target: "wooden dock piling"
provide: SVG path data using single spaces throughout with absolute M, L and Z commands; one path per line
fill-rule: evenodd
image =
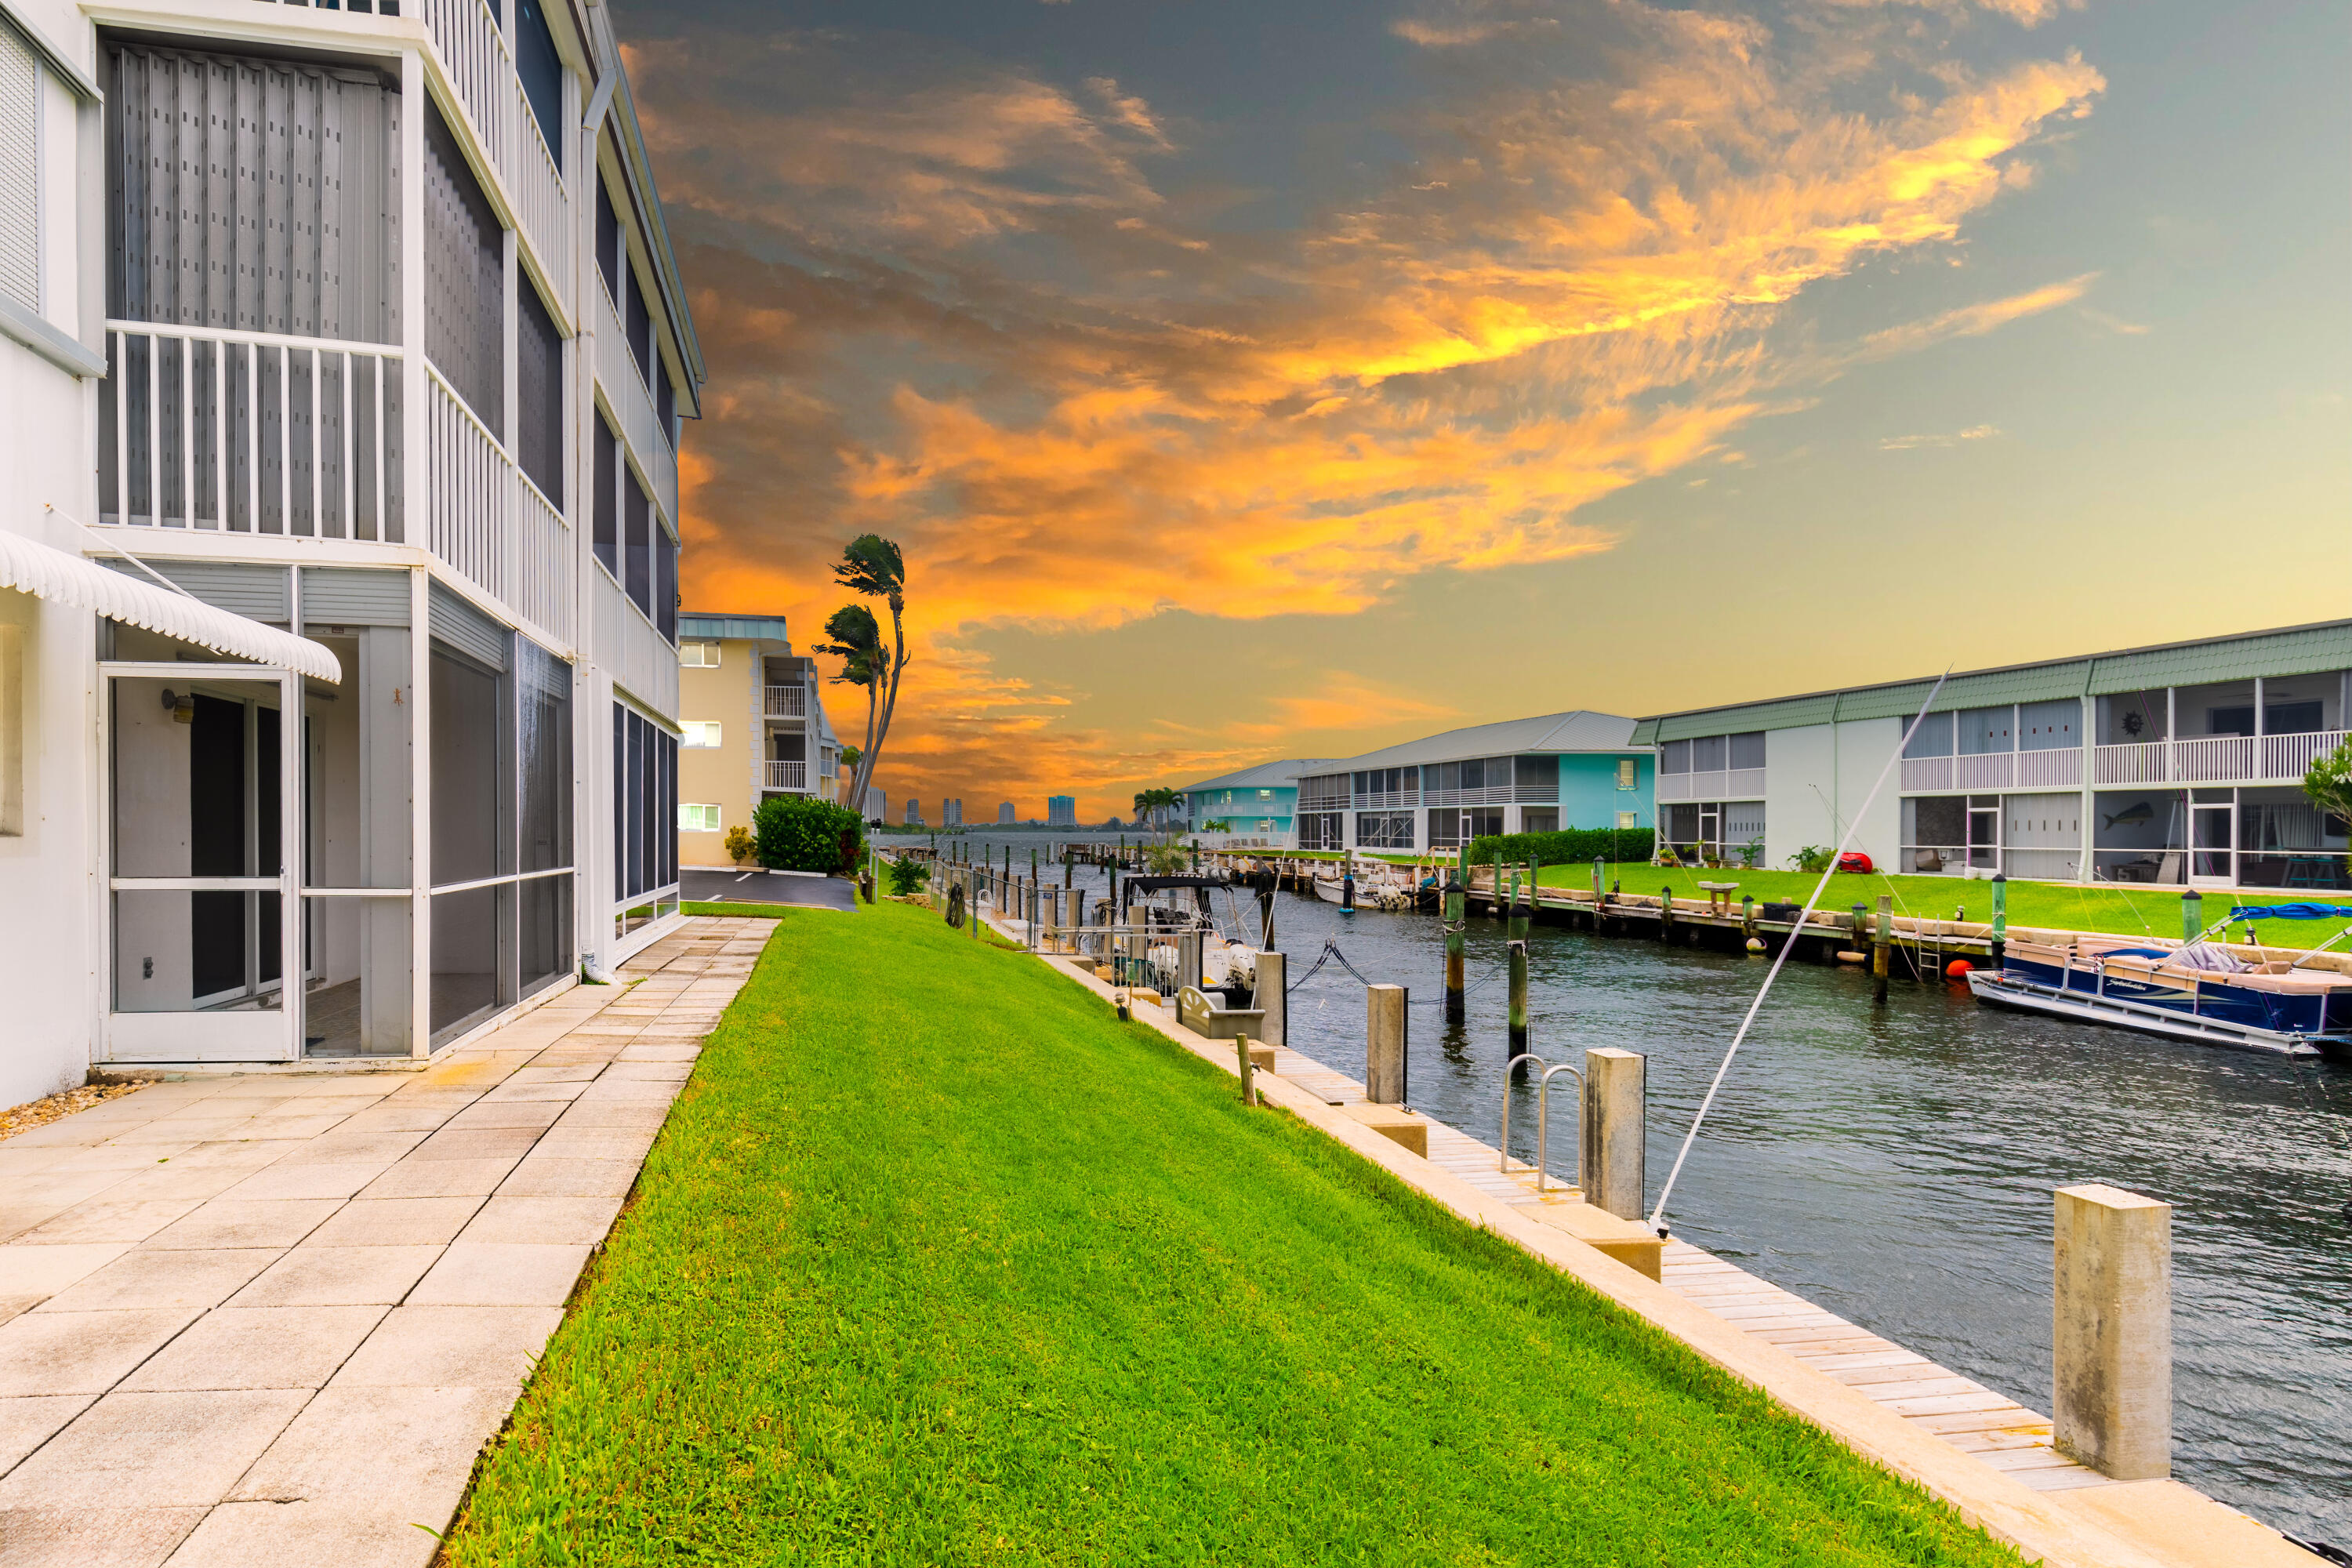
M 1443 890 L 1443 912 L 1444 944 L 1444 1016 L 1448 1024 L 1461 1025 L 1466 1018 L 1465 971 L 1467 893 L 1462 879 L 1450 872 Z M 1466 865 L 1467 847 L 1459 852 L 1460 860 Z
M 1507 943 L 1508 987 L 1507 1026 L 1509 1053 L 1514 1058 L 1528 1050 L 1529 1038 L 1528 977 L 1528 944 L 1523 934 Z

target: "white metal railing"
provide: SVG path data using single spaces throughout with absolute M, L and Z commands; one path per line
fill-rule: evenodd
M 1358 809 L 1391 810 L 1412 808 L 1422 804 L 1419 791 L 1394 791 L 1391 792 L 1370 792 L 1353 796 L 1353 805 Z
M 428 548 L 451 566 L 498 597 L 506 598 L 504 556 L 513 532 L 510 524 L 514 467 L 504 447 L 437 372 L 428 364 L 429 405 L 426 415 Z
M 596 316 L 596 348 L 598 382 L 622 436 L 653 485 L 655 496 L 666 517 L 676 518 L 678 500 L 677 459 L 631 348 L 625 327 L 608 292 L 599 284 L 589 289 Z
M 1901 764 L 1900 789 L 1906 793 L 1945 791 L 1954 789 L 1954 758 L 1948 756 L 1905 758 Z
M 2097 784 L 2289 783 L 2300 781 L 2315 761 L 2344 743 L 2348 732 L 2341 730 L 2271 735 L 2198 737 L 2096 747 L 2093 775 Z
M 804 791 L 808 790 L 807 763 L 803 761 L 768 760 L 763 763 L 765 774 L 764 787 L 771 790 Z
M 430 402 L 426 413 L 428 548 L 451 567 L 545 633 L 568 645 L 574 637 L 574 580 L 577 553 L 570 524 L 433 365 L 426 365 Z
M 806 718 L 806 692 L 804 688 L 797 685 L 770 685 L 765 688 L 765 712 L 768 717 L 791 718 Z
M 1997 790 L 2013 787 L 2016 780 L 2015 752 L 2008 752 L 1958 754 L 1954 760 L 1954 788 L 1970 790 Z
M 517 495 L 512 576 L 499 596 L 541 627 L 567 643 L 573 641 L 573 612 L 577 552 L 569 523 L 532 480 L 518 468 L 512 475 Z
M 111 319 L 107 325 L 110 374 L 100 396 L 102 447 L 110 447 L 110 460 L 100 464 L 101 516 L 117 522 L 397 542 L 404 539 L 399 466 L 403 436 L 399 405 L 402 351 L 397 346 Z
M 568 314 L 572 308 L 571 223 L 568 195 L 560 163 L 547 144 L 523 87 L 496 8 L 487 0 L 423 0 L 425 22 L 470 122 L 516 210 L 517 221 L 542 264 L 542 271 Z
M 2021 751 L 2018 753 L 2017 784 L 2024 789 L 2078 788 L 2082 782 L 2082 752 L 2078 746 Z
M 1742 769 L 1717 769 L 1658 774 L 1656 795 L 1661 801 L 1711 801 L 1759 798 L 1765 794 L 1766 770 L 1759 768 Z

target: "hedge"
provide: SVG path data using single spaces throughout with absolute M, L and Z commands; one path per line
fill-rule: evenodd
M 764 868 L 833 873 L 853 870 L 864 858 L 864 822 L 856 813 L 837 805 L 811 796 L 771 796 L 758 806 L 753 815 L 754 857 Z M 845 852 L 843 836 L 849 836 Z
M 1643 862 L 1653 858 L 1656 833 L 1651 828 L 1625 829 L 1568 829 L 1559 831 L 1478 837 L 1472 841 L 1470 858 L 1474 865 L 1492 863 L 1497 856 L 1507 862 L 1523 863 L 1531 859 L 1544 865 L 1587 863 L 1596 858 L 1615 862 Z

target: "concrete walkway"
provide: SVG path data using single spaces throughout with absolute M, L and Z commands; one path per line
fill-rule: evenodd
M 478 1450 L 501 1426 L 593 1248 L 604 1238 L 706 1037 L 747 979 L 772 921 L 697 918 L 624 966 L 625 986 L 576 988 L 420 1074 L 241 1074 L 163 1082 L 0 1143 L 0 1565 L 133 1568 L 327 1563 L 338 1568 L 426 1564 L 460 1501 Z

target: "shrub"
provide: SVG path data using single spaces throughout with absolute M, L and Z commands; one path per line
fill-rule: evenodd
M 928 864 L 902 856 L 888 862 L 887 872 L 890 894 L 902 897 L 911 896 L 926 890 L 929 876 L 929 868 Z
M 1532 859 L 1545 865 L 1589 862 L 1596 858 L 1617 862 L 1651 860 L 1656 840 L 1654 829 L 1568 829 L 1552 832 L 1479 837 L 1472 842 L 1470 858 L 1473 864 L 1491 864 L 1498 854 L 1506 862 L 1522 862 Z
M 754 847 L 754 841 L 750 830 L 739 824 L 729 829 L 724 840 L 724 847 L 730 859 L 739 864 L 751 858 Z
M 1836 852 L 1832 847 L 1819 846 L 1805 846 L 1788 858 L 1796 870 L 1804 874 L 1819 874 L 1829 869 Z
M 766 868 L 838 874 L 854 869 L 864 855 L 864 824 L 856 814 L 837 805 L 810 796 L 775 796 L 762 802 L 754 813 L 755 858 Z

